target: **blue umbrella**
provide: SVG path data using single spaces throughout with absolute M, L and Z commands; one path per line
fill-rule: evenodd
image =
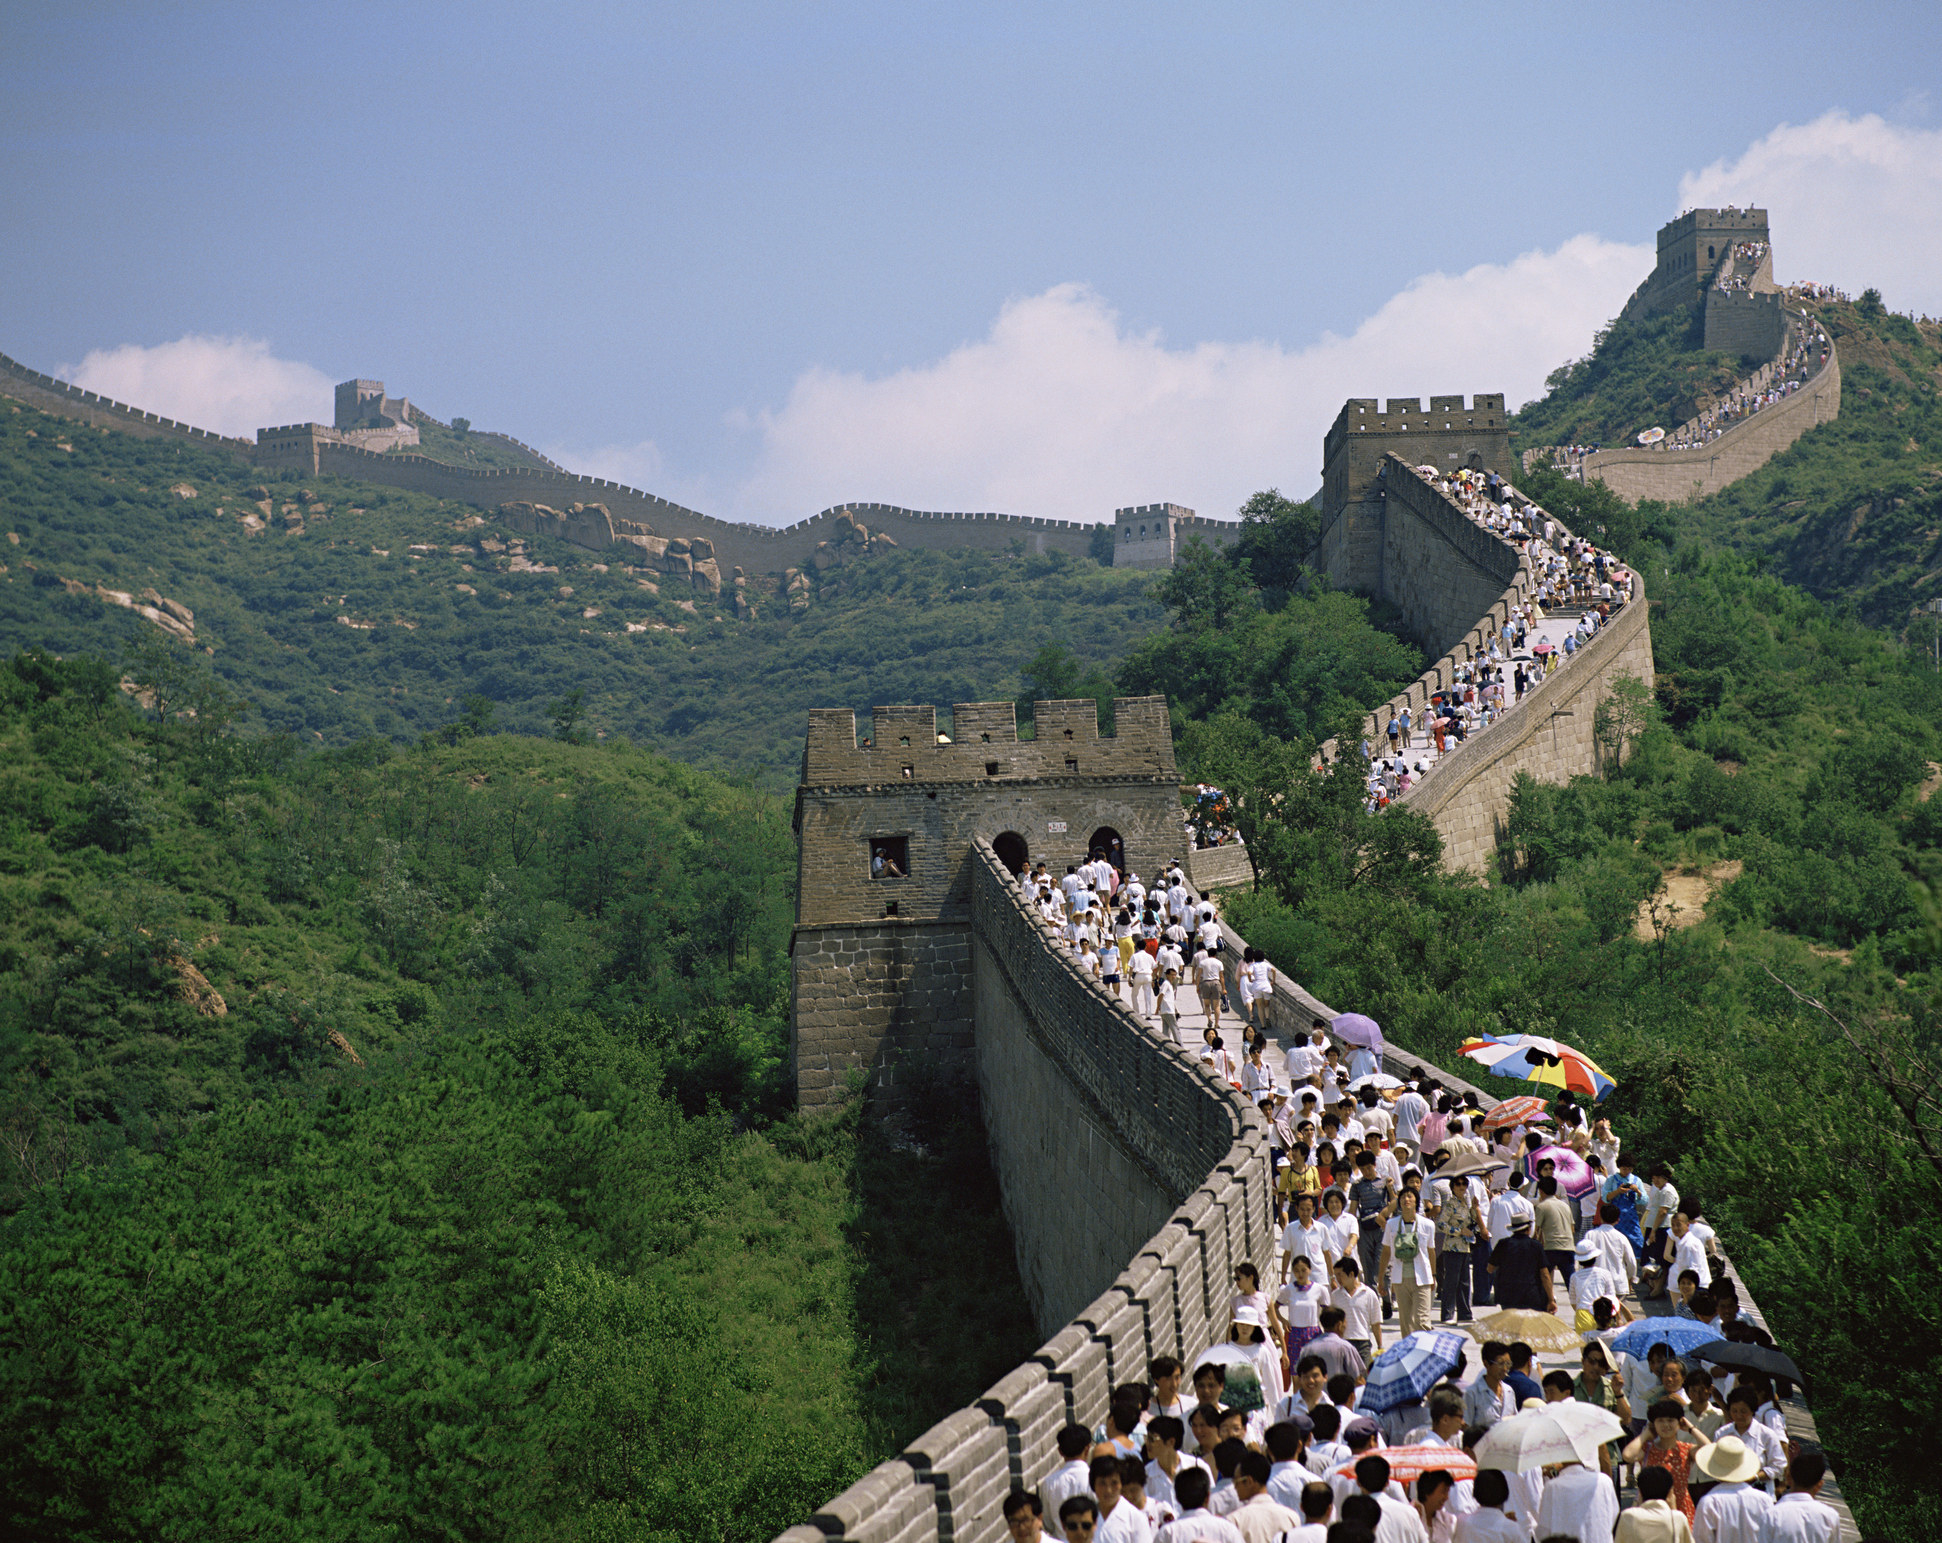
M 1466 1334 L 1447 1330 L 1427 1330 L 1411 1333 L 1383 1352 L 1371 1368 L 1358 1407 L 1368 1413 L 1381 1413 L 1422 1397 L 1445 1376 L 1462 1365 L 1470 1339 Z
M 1717 1326 L 1673 1316 L 1641 1318 L 1624 1328 L 1609 1344 L 1613 1351 L 1644 1359 L 1653 1345 L 1664 1343 L 1670 1345 L 1675 1355 L 1683 1356 L 1694 1348 L 1719 1339 Z

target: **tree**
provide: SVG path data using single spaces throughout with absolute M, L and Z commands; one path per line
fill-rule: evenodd
M 1184 550 L 1177 555 L 1174 567 L 1154 586 L 1153 595 L 1174 612 L 1174 625 L 1183 629 L 1224 628 L 1239 614 L 1255 604 L 1247 571 L 1227 554 L 1209 547 L 1196 535 L 1190 538 Z
M 1622 765 L 1626 749 L 1642 735 L 1660 724 L 1663 716 L 1652 692 L 1638 676 L 1622 675 L 1612 679 L 1610 693 L 1599 702 L 1594 713 L 1594 738 L 1614 769 Z
M 1295 503 L 1272 487 L 1254 494 L 1239 509 L 1243 529 L 1230 551 L 1232 558 L 1246 569 L 1271 609 L 1278 608 L 1300 583 L 1304 570 L 1304 562 L 1321 535 L 1321 514 L 1317 503 Z
M 1881 293 L 1877 288 L 1869 287 L 1862 292 L 1857 302 L 1857 310 L 1863 318 L 1870 320 L 1878 319 L 1884 312 L 1885 307 Z
M 578 726 L 584 714 L 584 688 L 575 687 L 569 694 L 548 704 L 547 712 L 553 725 L 553 738 L 572 745 L 586 743 L 586 736 Z
M 469 419 L 464 417 L 455 417 L 451 422 L 451 427 L 454 432 L 461 437 L 467 436 L 471 429 L 471 423 Z
M 1031 722 L 1036 701 L 1072 700 L 1091 696 L 1098 704 L 1102 720 L 1110 728 L 1112 703 L 1116 687 L 1100 666 L 1087 664 L 1076 657 L 1062 642 L 1044 644 L 1020 673 L 1021 687 L 1016 703 L 1020 724 Z

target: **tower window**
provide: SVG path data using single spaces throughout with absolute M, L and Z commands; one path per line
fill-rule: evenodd
M 892 880 L 906 878 L 909 872 L 908 838 L 904 836 L 870 838 L 870 875 L 875 880 Z

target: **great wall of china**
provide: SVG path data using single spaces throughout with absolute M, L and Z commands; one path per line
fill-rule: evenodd
M 1234 1264 L 1270 1260 L 1274 1238 L 1267 1130 L 1242 1098 L 1075 965 L 1024 907 L 1012 875 L 1020 861 L 1077 862 L 1103 837 L 1118 837 L 1138 870 L 1184 856 L 1202 887 L 1246 881 L 1234 852 L 1182 853 L 1178 774 L 1163 700 L 1120 699 L 1112 735 L 1101 735 L 1092 701 L 1037 703 L 1033 739 L 1020 740 L 1011 703 L 958 705 L 943 743 L 933 708 L 877 707 L 863 741 L 848 710 L 812 713 L 797 804 L 801 872 L 792 961 L 791 1051 L 802 1105 L 830 1108 L 860 1079 L 886 1113 L 927 1075 L 975 1077 L 1023 1282 L 1045 1342 L 998 1382 L 783 1534 L 779 1543 L 999 1543 L 1005 1493 L 1037 1486 L 1057 1464 L 1054 1436 L 1065 1423 L 1099 1424 L 1113 1384 L 1141 1378 L 1152 1355 L 1195 1357 L 1218 1335 Z M 1325 442 L 1323 568 L 1333 581 L 1393 600 L 1437 663 L 1367 725 L 1403 703 L 1418 707 L 1487 643 L 1533 583 L 1528 565 L 1416 471 L 1511 467 L 1503 397 L 1348 402 Z M 0 392 L 57 413 L 136 434 L 179 437 L 261 466 L 358 477 L 497 509 L 508 502 L 581 509 L 583 543 L 626 538 L 628 522 L 666 538 L 707 539 L 720 563 L 768 573 L 809 562 L 843 516 L 904 544 L 1090 553 L 1101 530 L 1150 567 L 1180 539 L 1189 512 L 1158 504 L 1120 511 L 1112 527 L 989 515 L 936 515 L 872 505 L 842 506 L 782 530 L 730 524 L 607 481 L 544 470 L 476 472 L 330 441 L 303 425 L 263 432 L 256 443 L 215 436 L 78 390 L 0 356 Z M 1637 584 L 1617 617 L 1515 711 L 1445 759 L 1408 797 L 1438 825 L 1452 864 L 1481 868 L 1494 842 L 1509 782 L 1520 769 L 1552 781 L 1595 766 L 1595 707 L 1619 675 L 1652 679 L 1648 603 Z M 1284 978 L 1276 985 L 1269 1026 L 1283 1043 L 1330 1008 Z M 1787 1406 L 1789 1433 L 1804 1446 L 1818 1441 L 1804 1401 Z M 1676 290 L 1686 258 L 1661 235 L 1661 267 Z M 1859 1535 L 1832 1478 L 1826 1491 L 1850 1542 Z M 896 857 L 894 876 L 872 877 L 878 853 Z M 1758 417 L 1724 434 L 1698 456 L 1761 424 Z M 1211 540 L 1230 538 L 1220 522 L 1197 522 Z M 1391 1053 L 1387 1070 L 1401 1071 L 1416 1058 Z M 1747 1317 L 1761 1316 L 1740 1282 Z

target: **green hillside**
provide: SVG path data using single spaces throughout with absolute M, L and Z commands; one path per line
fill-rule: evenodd
M 420 446 L 390 453 L 421 455 L 434 460 L 471 469 L 547 468 L 548 463 L 506 436 L 473 431 L 463 418 L 448 424 L 417 414 L 413 420 L 420 432 Z
M 1748 360 L 1703 349 L 1703 310 L 1697 302 L 1686 308 L 1630 320 L 1615 320 L 1595 337 L 1591 354 L 1563 365 L 1546 377 L 1547 395 L 1518 409 L 1510 420 L 1512 446 L 1515 451 L 1561 444 L 1610 445 L 1630 444 L 1637 433 L 1658 425 L 1670 430 L 1713 405 L 1748 369 Z
M 1007 1370 L 1035 1341 L 976 1116 L 961 1091 L 897 1140 L 850 1115 L 806 1128 L 785 1116 L 785 1005 L 795 854 L 786 802 L 632 748 L 461 733 L 402 753 L 383 741 L 309 752 L 288 736 L 236 736 L 218 682 L 159 643 L 128 667 L 163 696 L 152 714 L 132 707 L 106 661 L 21 654 L 0 665 L 0 1466 L 0 1532 L 11 1538 L 695 1537 L 762 1543 Z
M 1851 605 L 1868 622 L 1903 629 L 1912 609 L 1942 595 L 1942 326 L 1885 311 L 1871 293 L 1855 303 L 1826 302 L 1811 306 L 1837 344 L 1844 374 L 1840 417 L 1809 432 L 1766 466 L 1706 499 L 1670 512 L 1647 503 L 1638 517 L 1746 554 L 1832 605 Z M 1513 419 L 1513 444 L 1520 449 L 1559 442 L 1619 443 L 1640 427 L 1679 421 L 1672 408 L 1655 417 L 1655 403 L 1683 403 L 1700 364 L 1693 355 L 1661 348 L 1674 318 L 1613 324 L 1589 357 L 1554 374 L 1548 396 L 1521 409 Z
M 1114 571 L 1084 559 L 901 550 L 834 572 L 802 613 L 775 596 L 757 596 L 755 617 L 738 621 L 731 606 L 622 565 L 619 556 L 513 535 L 465 505 L 330 478 L 274 479 L 196 447 L 89 429 L 8 404 L 0 413 L 0 519 L 10 544 L 0 556 L 0 649 L 43 647 L 60 654 L 116 654 L 148 624 L 98 597 L 103 587 L 140 602 L 144 588 L 187 608 L 216 674 L 252 704 L 257 725 L 320 745 L 344 745 L 373 734 L 404 741 L 454 722 L 472 693 L 492 701 L 500 727 L 547 733 L 550 704 L 582 692 L 585 727 L 782 788 L 793 784 L 807 708 L 1009 698 L 1038 650 L 1056 640 L 1088 665 L 1108 661 L 1161 622 L 1149 575 Z

